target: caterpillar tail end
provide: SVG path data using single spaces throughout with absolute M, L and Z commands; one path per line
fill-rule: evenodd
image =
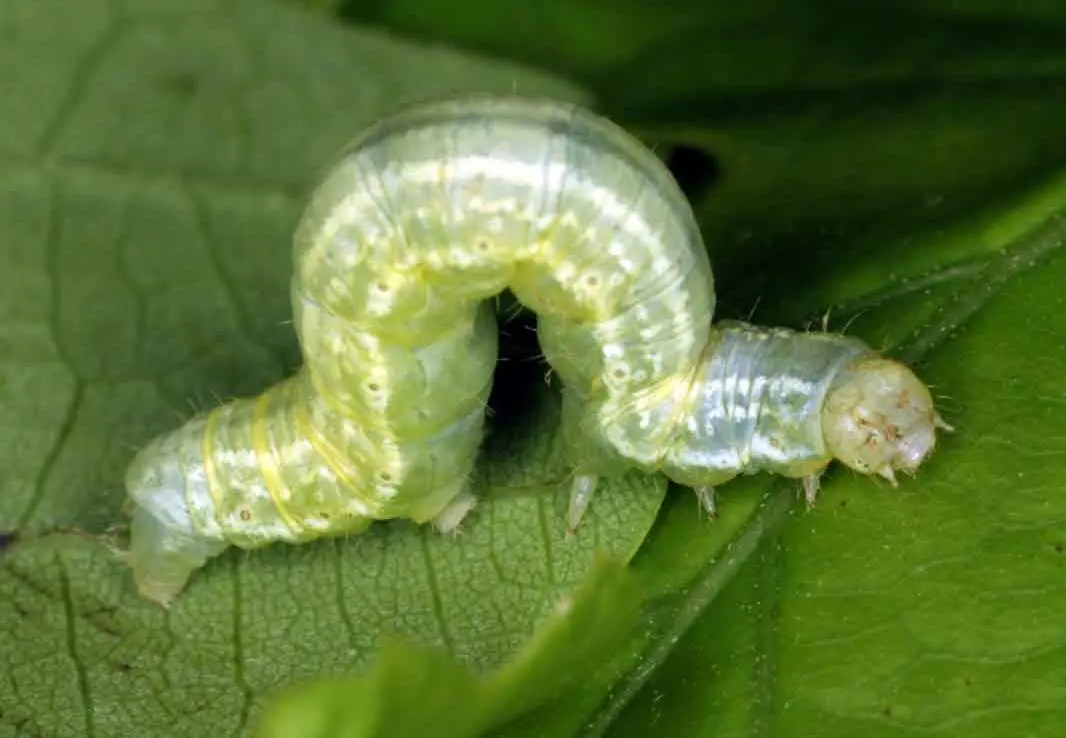
M 167 607 L 182 590 L 191 574 L 228 547 L 227 542 L 201 534 L 193 524 L 186 495 L 187 481 L 177 455 L 164 447 L 174 439 L 168 437 L 152 443 L 137 455 L 125 475 L 131 510 L 130 547 L 123 557 L 132 570 L 134 581 L 140 595 L 146 599 Z
M 896 486 L 896 470 L 912 476 L 935 448 L 937 429 L 952 430 L 937 414 L 930 391 L 908 368 L 896 361 L 879 357 L 863 357 L 846 366 L 834 381 L 822 410 L 822 427 L 825 440 L 832 455 L 847 466 L 863 474 L 877 474 Z
M 219 554 L 228 547 L 225 543 L 207 540 L 169 528 L 147 510 L 139 508 L 134 511 L 131 524 L 130 549 L 124 558 L 132 569 L 134 581 L 140 596 L 167 608 L 185 586 L 192 573 L 200 568 L 211 558 Z

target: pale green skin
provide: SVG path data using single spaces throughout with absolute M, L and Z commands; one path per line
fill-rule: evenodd
M 299 373 L 258 397 L 225 405 L 146 447 L 126 476 L 134 509 L 130 559 L 141 594 L 166 605 L 182 588 L 192 572 L 230 545 L 248 548 L 360 531 L 374 520 L 404 517 L 452 529 L 474 504 L 467 485 L 476 460 L 496 355 L 496 324 L 487 300 L 507 288 L 538 315 L 540 346 L 564 384 L 564 427 L 576 460 L 571 525 L 577 524 L 599 476 L 638 467 L 699 488 L 711 508 L 710 487 L 739 474 L 764 469 L 795 476 L 814 475 L 832 458 L 822 433 L 820 410 L 834 377 L 849 359 L 872 354 L 861 342 L 839 336 L 764 330 L 738 324 L 711 330 L 714 297 L 711 267 L 689 205 L 660 160 L 620 128 L 579 108 L 551 102 L 485 97 L 430 104 L 393 116 L 369 131 L 334 166 L 314 193 L 295 235 L 292 305 L 305 365 Z M 767 379 L 771 391 L 754 390 L 736 379 Z

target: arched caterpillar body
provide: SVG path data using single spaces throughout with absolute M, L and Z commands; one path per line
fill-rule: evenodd
M 576 463 L 569 524 L 576 527 L 600 477 L 631 466 L 658 472 L 697 489 L 706 508 L 714 511 L 713 487 L 741 473 L 765 470 L 803 479 L 812 500 L 819 474 L 834 456 L 857 470 L 892 477 L 892 469 L 914 470 L 933 447 L 937 418 L 928 390 L 903 366 L 877 356 L 857 339 L 728 323 L 711 326 L 714 299 L 712 271 L 691 208 L 665 167 L 649 150 L 613 124 L 577 106 L 517 98 L 476 97 L 426 104 L 387 118 L 358 139 L 328 172 L 311 199 L 295 233 L 292 305 L 305 366 L 257 398 L 236 400 L 201 416 L 142 450 L 127 473 L 127 486 L 134 505 L 129 560 L 142 595 L 167 604 L 205 561 L 231 545 L 249 548 L 362 530 L 375 520 L 403 517 L 452 529 L 475 503 L 467 485 L 479 447 L 496 354 L 496 320 L 487 300 L 507 288 L 538 315 L 538 337 L 545 357 L 564 383 L 564 432 Z

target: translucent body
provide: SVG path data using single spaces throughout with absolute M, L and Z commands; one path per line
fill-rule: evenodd
M 717 326 L 708 360 L 701 362 L 686 399 L 682 422 L 676 426 L 674 435 L 664 446 L 662 468 L 673 480 L 692 486 L 712 486 L 729 480 L 739 474 L 766 471 L 790 477 L 805 477 L 824 467 L 831 459 L 821 428 L 821 411 L 827 393 L 840 368 L 853 358 L 870 354 L 869 348 L 857 340 L 838 335 L 799 333 L 777 328 L 764 328 L 733 322 L 721 322 Z
M 246 548 L 360 531 L 374 520 L 404 517 L 454 528 L 474 503 L 466 486 L 480 443 L 496 351 L 496 319 L 485 301 L 507 288 L 538 314 L 538 335 L 546 358 L 564 382 L 564 423 L 576 464 L 570 524 L 575 527 L 601 475 L 637 466 L 698 487 L 706 504 L 713 504 L 712 486 L 738 473 L 766 469 L 795 476 L 811 476 L 832 458 L 822 433 L 821 409 L 834 377 L 851 357 L 872 355 L 861 343 L 837 336 L 770 331 L 735 324 L 711 330 L 714 296 L 711 268 L 690 208 L 666 169 L 652 153 L 612 124 L 572 105 L 485 97 L 425 105 L 388 119 L 358 140 L 328 173 L 312 197 L 295 235 L 292 299 L 296 328 L 305 362 L 302 371 L 260 396 L 223 406 L 148 446 L 133 462 L 126 482 L 135 505 L 130 560 L 142 595 L 168 603 L 193 571 L 230 544 Z M 838 396 L 852 413 L 855 398 Z

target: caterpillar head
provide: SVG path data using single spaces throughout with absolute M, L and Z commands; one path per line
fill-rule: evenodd
M 864 357 L 847 364 L 833 382 L 822 410 L 822 430 L 829 449 L 834 457 L 849 467 L 864 474 L 877 474 L 896 484 L 895 471 L 913 474 L 935 447 L 937 428 L 952 430 L 936 412 L 929 389 L 906 367 L 895 361 L 878 357 Z

